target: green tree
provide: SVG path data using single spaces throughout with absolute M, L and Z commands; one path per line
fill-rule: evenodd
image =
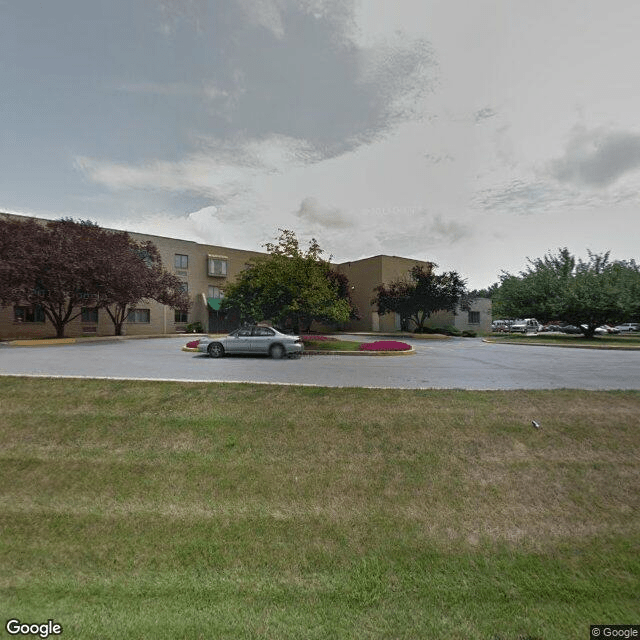
M 588 260 L 577 259 L 565 247 L 535 260 L 528 259 L 528 268 L 517 275 L 502 273 L 500 286 L 493 298 L 493 313 L 509 317 L 536 317 L 539 321 L 563 320 L 580 327 L 586 337 L 593 337 L 596 327 L 606 323 L 614 323 L 637 317 L 640 313 L 640 270 L 634 261 L 611 261 L 609 252 L 599 254 L 588 252 Z
M 248 267 L 226 290 L 221 309 L 225 311 L 237 311 L 243 322 L 253 322 L 261 320 L 269 320 L 281 325 L 292 325 L 300 331 L 303 327 L 308 329 L 313 321 L 332 323 L 345 323 L 356 311 L 349 298 L 348 289 L 342 279 L 334 277 L 329 262 L 322 258 L 323 253 L 316 240 L 312 239 L 306 251 L 302 249 L 294 232 L 283 229 L 276 243 L 267 243 L 265 246 L 270 256 L 253 259 Z
M 426 267 L 417 264 L 410 271 L 408 276 L 390 283 L 380 285 L 375 289 L 376 295 L 371 304 L 377 304 L 378 311 L 381 315 L 392 312 L 399 313 L 403 327 L 408 326 L 408 321 L 412 321 L 418 331 L 423 331 L 426 320 L 434 313 L 440 311 L 454 311 L 465 292 L 465 282 L 456 271 L 451 271 L 437 275 L 432 271 L 437 265 Z

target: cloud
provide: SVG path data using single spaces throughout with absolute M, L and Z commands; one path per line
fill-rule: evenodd
M 479 123 L 485 120 L 493 117 L 497 115 L 497 112 L 493 108 L 489 107 L 485 107 L 477 111 L 474 115 L 474 119 L 475 123 Z
M 85 157 L 76 158 L 75 167 L 92 181 L 112 190 L 135 190 L 179 192 L 206 197 L 219 203 L 225 202 L 246 191 L 254 178 L 270 174 L 278 173 L 308 161 L 312 153 L 303 142 L 280 136 L 275 136 L 264 140 L 247 140 L 223 141 L 215 139 L 200 139 L 200 151 L 189 154 L 180 161 L 155 161 L 140 165 L 107 161 Z
M 383 229 L 375 235 L 381 253 L 396 253 L 400 255 L 426 255 L 426 249 L 432 250 L 437 247 L 448 246 L 455 244 L 471 236 L 472 232 L 471 227 L 456 220 L 445 219 L 441 214 L 427 215 L 424 210 L 397 217 L 393 221 L 383 221 Z
M 640 134 L 626 131 L 612 131 L 601 128 L 589 130 L 581 126 L 573 130 L 564 155 L 549 164 L 549 172 L 559 182 L 598 188 L 611 185 L 627 174 L 640 169 Z
M 316 198 L 310 197 L 306 197 L 301 203 L 299 208 L 295 214 L 301 221 L 311 224 L 313 226 L 317 225 L 325 229 L 329 228 L 342 229 L 353 226 L 353 222 L 346 217 L 343 211 L 338 208 L 332 208 L 321 205 Z
M 555 212 L 559 215 L 565 215 L 578 210 L 606 209 L 636 201 L 639 193 L 635 187 L 621 187 L 602 192 L 584 191 L 573 185 L 560 185 L 555 181 L 535 179 L 535 180 L 515 179 L 505 185 L 480 191 L 472 201 L 473 207 L 497 214 L 535 215 Z

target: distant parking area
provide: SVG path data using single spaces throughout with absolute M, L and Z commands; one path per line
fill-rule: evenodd
M 155 339 L 86 343 L 46 347 L 0 347 L 0 375 L 22 375 L 187 381 L 254 382 L 270 384 L 299 384 L 339 387 L 502 389 L 640 389 L 640 351 L 597 351 L 536 346 L 488 344 L 479 339 L 455 339 L 440 341 L 403 339 L 415 348 L 416 354 L 410 357 L 342 356 L 306 356 L 297 360 L 276 360 L 258 357 L 234 357 L 215 360 L 204 355 L 180 351 L 186 338 Z

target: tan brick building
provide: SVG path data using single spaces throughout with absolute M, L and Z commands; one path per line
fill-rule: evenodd
M 130 233 L 133 238 L 140 241 L 151 241 L 158 247 L 164 266 L 183 280 L 193 305 L 186 315 L 152 301 L 142 301 L 130 315 L 123 328 L 124 335 L 162 335 L 185 331 L 188 325 L 200 324 L 205 332 L 227 331 L 232 328 L 233 319 L 226 318 L 218 311 L 226 286 L 235 279 L 252 258 L 268 255 L 263 252 L 250 251 L 146 234 Z M 343 328 L 352 331 L 394 332 L 400 329 L 399 317 L 395 313 L 379 316 L 371 303 L 375 287 L 403 276 L 415 265 L 427 266 L 431 263 L 395 256 L 378 255 L 373 257 L 334 265 L 334 268 L 348 277 L 353 297 L 362 317 Z M 55 336 L 54 328 L 38 310 L 24 305 L 13 305 L 0 309 L 0 339 Z M 86 308 L 80 316 L 66 326 L 65 335 L 72 337 L 91 335 L 113 335 L 114 327 L 106 311 Z M 474 320 L 472 329 L 488 331 L 491 323 L 490 309 L 485 306 L 478 309 L 479 316 L 464 313 L 441 318 L 442 322 L 433 326 L 457 325 L 465 318 Z M 0 214 L 5 217 L 20 217 L 9 214 Z

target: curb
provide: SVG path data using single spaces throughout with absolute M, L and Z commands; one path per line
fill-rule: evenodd
M 15 339 L 0 342 L 0 344 L 12 347 L 29 347 L 56 346 L 70 344 L 78 344 L 100 342 L 114 342 L 130 340 L 155 339 L 160 338 L 179 338 L 183 339 L 187 336 L 205 336 L 208 334 L 160 334 L 142 335 L 120 336 L 83 336 L 70 338 L 30 339 Z
M 495 340 L 483 337 L 482 342 L 489 344 L 511 345 L 565 348 L 571 349 L 600 350 L 625 351 L 640 351 L 640 346 L 622 345 L 600 345 L 578 344 L 563 344 L 539 343 L 529 342 L 525 340 L 511 341 L 505 341 Z
M 55 338 L 53 339 L 34 340 L 26 339 L 9 341 L 8 344 L 11 346 L 27 347 L 40 346 L 53 346 L 71 344 L 75 344 L 78 340 L 75 338 Z
M 415 349 L 411 348 L 410 350 L 398 351 L 339 351 L 317 350 L 305 350 L 302 355 L 320 355 L 343 356 L 404 356 L 415 355 L 416 353 Z
M 412 348 L 411 350 L 399 351 L 332 351 L 310 350 L 306 350 L 301 354 L 302 356 L 309 355 L 354 356 L 365 356 L 369 355 L 378 356 L 402 356 L 415 355 L 416 351 Z M 185 346 L 180 349 L 185 352 L 199 353 L 198 348 L 190 348 Z

